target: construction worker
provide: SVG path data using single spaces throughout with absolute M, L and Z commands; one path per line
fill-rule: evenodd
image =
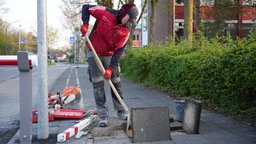
M 80 30 L 83 36 L 87 34 L 90 16 L 96 17 L 96 21 L 92 30 L 89 37 L 93 46 L 103 65 L 106 70 L 104 74 L 101 71 L 97 65 L 92 52 L 89 45 L 87 45 L 87 61 L 89 65 L 88 71 L 90 76 L 90 79 L 93 85 L 94 90 L 94 94 L 97 110 L 99 117 L 99 127 L 106 127 L 108 124 L 108 112 L 104 88 L 104 79 L 110 79 L 110 78 L 122 99 L 122 92 L 120 74 L 118 62 L 125 49 L 127 40 L 128 40 L 131 31 L 127 28 L 130 24 L 137 25 L 136 21 L 138 14 L 138 10 L 135 4 L 129 3 L 122 6 L 120 10 L 116 10 L 97 5 L 91 5 L 87 4 L 83 5 L 82 10 L 82 18 L 83 24 Z M 113 91 L 111 90 L 112 99 L 114 108 L 117 112 L 117 116 L 121 119 L 126 120 L 128 115 L 116 97 Z

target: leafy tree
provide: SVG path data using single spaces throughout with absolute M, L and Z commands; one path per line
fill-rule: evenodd
M 0 35 L 0 48 L 1 46 L 0 50 L 0 54 L 4 54 L 5 53 L 4 49 L 5 43 L 4 42 L 4 38 L 5 36 L 3 32 L 1 30 Z
M 203 4 L 213 6 L 214 12 L 210 12 L 206 13 L 205 14 L 210 17 L 214 17 L 216 21 L 212 22 L 208 22 L 198 27 L 208 36 L 211 37 L 213 37 L 217 35 L 222 36 L 227 34 L 228 26 L 225 22 L 225 20 L 233 20 L 237 19 L 238 15 L 243 11 L 241 11 L 241 7 L 238 2 L 239 1 L 225 0 L 214 0 L 216 1 L 210 0 L 208 0 Z
M 7 35 L 7 37 L 8 41 L 6 46 L 7 48 L 7 54 L 10 55 L 15 55 L 17 53 L 18 43 L 18 39 L 17 32 L 15 31 Z
M 32 34 L 34 33 L 30 32 L 28 34 L 27 32 L 26 42 L 26 46 L 28 51 L 30 51 L 34 53 L 37 53 L 37 37 Z
M 106 6 L 106 7 L 113 8 L 113 4 L 112 0 L 97 0 L 97 2 L 99 5 Z
M 59 33 L 58 29 L 56 29 L 50 26 L 48 26 L 47 29 L 47 38 L 48 46 L 48 50 L 50 50 L 54 47 L 58 40 L 60 36 L 59 37 Z
M 0 50 L 0 54 L 15 54 L 17 53 L 18 41 L 18 37 L 17 33 L 19 33 L 15 31 L 13 32 L 9 31 L 10 23 L 7 22 L 2 20 L 1 18 L 0 20 L 0 48 L 1 46 Z
M 75 27 L 80 27 L 82 23 L 81 20 L 81 9 L 83 4 L 88 3 L 89 3 L 89 0 L 85 0 L 85 2 L 70 0 L 62 0 L 63 4 L 64 7 L 61 7 L 62 13 L 64 14 L 66 18 L 65 17 L 65 22 L 63 23 L 64 27 L 71 31 L 72 32 L 74 32 Z
M 56 29 L 50 26 L 47 26 L 47 38 L 48 48 L 47 50 L 49 55 L 48 56 L 49 59 L 53 59 L 51 58 L 56 57 L 54 56 L 56 55 L 52 56 L 51 51 L 52 51 L 60 36 L 59 35 L 58 29 Z
M 17 21 L 12 22 L 12 23 L 5 21 L 4 20 L 0 18 L 0 54 L 4 54 L 13 55 L 17 54 L 18 47 L 19 43 L 19 34 L 17 33 L 21 32 L 20 33 L 21 38 L 25 40 L 25 43 L 20 45 L 22 50 L 27 50 L 36 53 L 37 49 L 37 38 L 30 32 L 28 33 L 21 30 L 16 30 L 11 28 L 11 24 L 17 22 Z M 5 7 L 4 6 L 5 2 L 4 0 L 0 0 L 0 13 L 8 13 L 9 9 Z

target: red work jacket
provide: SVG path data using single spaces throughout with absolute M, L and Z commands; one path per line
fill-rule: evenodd
M 120 49 L 120 48 L 124 47 L 129 37 L 130 33 L 129 29 L 127 27 L 120 24 L 117 24 L 116 13 L 119 11 L 115 11 L 111 9 L 106 9 L 105 7 L 101 6 L 84 5 L 82 11 L 82 19 L 84 23 L 88 22 L 89 20 L 89 16 L 87 15 L 90 15 L 96 18 L 96 20 L 97 20 L 93 29 L 90 36 L 90 39 L 95 49 L 95 50 L 99 56 L 112 56 L 116 50 Z

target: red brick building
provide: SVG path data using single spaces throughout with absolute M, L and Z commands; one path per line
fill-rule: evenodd
M 226 25 L 225 29 L 231 33 L 231 35 L 236 36 L 246 37 L 251 30 L 256 29 L 256 0 L 231 0 L 229 1 L 239 2 L 242 13 L 239 14 L 241 15 L 234 15 L 225 20 Z M 168 30 L 168 26 L 169 26 L 168 22 L 169 12 L 169 0 L 160 0 L 157 5 L 156 14 L 157 18 L 156 19 L 156 41 L 159 43 L 164 43 L 169 35 Z M 214 5 L 215 1 L 213 0 L 200 0 L 200 18 L 203 23 L 216 21 L 215 20 L 216 18 L 215 14 L 216 10 L 214 9 Z M 182 38 L 183 34 L 184 18 L 184 0 L 176 0 L 175 3 L 175 26 L 176 38 Z M 148 27 L 150 27 L 150 23 L 151 9 L 149 4 L 148 3 L 147 19 Z M 196 32 L 195 15 L 195 14 L 194 15 L 193 25 L 194 27 L 193 28 Z M 194 3 L 194 13 L 195 13 L 195 2 Z M 150 33 L 147 34 L 150 35 Z M 236 13 L 238 12 L 233 12 Z

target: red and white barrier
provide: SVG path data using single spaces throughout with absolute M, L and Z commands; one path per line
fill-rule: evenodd
M 58 133 L 57 140 L 59 142 L 63 142 L 67 140 L 76 134 L 80 131 L 84 129 L 84 128 L 88 126 L 97 120 L 98 116 L 96 115 L 91 115 L 91 116 L 81 121 L 75 125 L 59 134 Z
M 1 56 L 0 57 L 0 65 L 5 66 L 9 66 L 13 65 L 12 66 L 16 65 L 17 67 L 18 63 L 17 55 L 3 55 Z M 29 63 L 30 66 L 38 66 L 38 62 L 37 55 L 28 55 Z

